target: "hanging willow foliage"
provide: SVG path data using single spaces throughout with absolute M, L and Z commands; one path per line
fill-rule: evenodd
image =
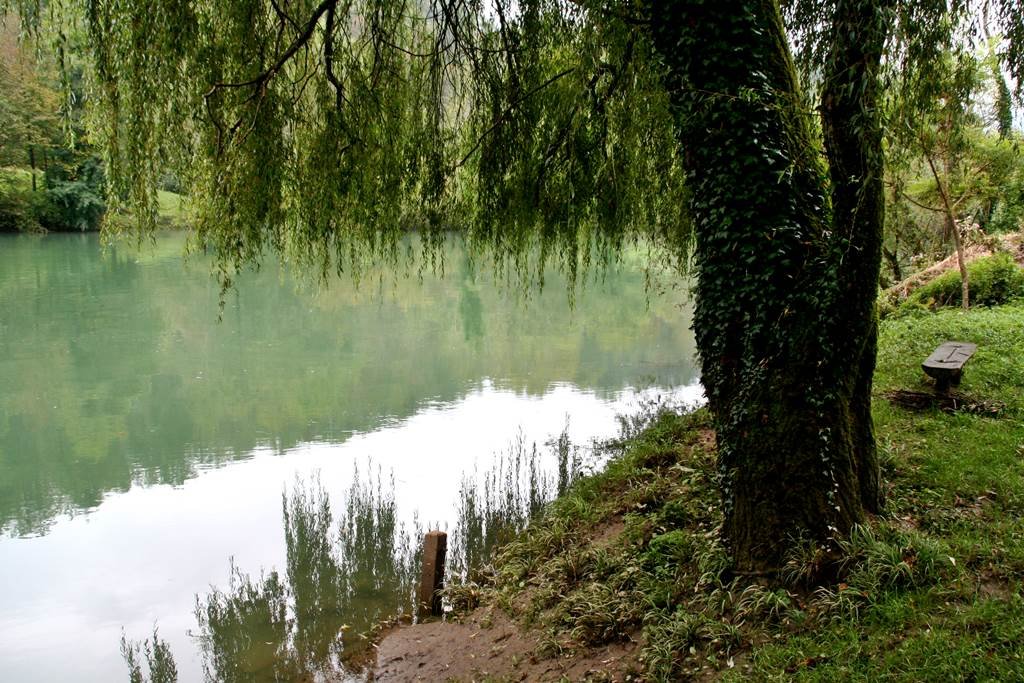
M 92 134 L 104 151 L 115 209 L 131 210 L 137 235 L 156 226 L 158 177 L 169 170 L 183 181 L 196 215 L 192 245 L 215 255 L 224 282 L 245 264 L 258 263 L 270 248 L 327 274 L 334 269 L 359 271 L 368 261 L 400 259 L 399 240 L 409 228 L 419 228 L 427 259 L 436 257 L 442 232 L 461 231 L 476 253 L 486 253 L 531 280 L 551 258 L 573 278 L 593 255 L 612 260 L 624 241 L 639 238 L 664 247 L 677 265 L 684 263 L 690 246 L 679 152 L 659 64 L 650 48 L 646 3 L 581 0 L 160 0 L 3 0 L 0 10 L 19 9 L 28 27 L 50 27 L 62 52 L 75 42 L 89 53 Z M 963 41 L 978 20 L 1000 25 L 1014 46 L 1024 43 L 1024 24 L 1016 0 L 946 4 L 945 0 L 894 0 L 886 4 L 892 25 L 888 49 L 890 73 L 927 82 L 929 66 L 944 47 Z M 838 0 L 789 0 L 784 6 L 810 92 L 833 43 L 829 33 Z M 1024 72 L 1020 50 L 1006 50 L 1004 60 L 1015 75 Z
M 641 237 L 666 246 L 681 260 L 687 243 L 679 154 L 665 97 L 649 48 L 629 24 L 591 8 L 550 0 L 511 3 L 371 0 L 266 0 L 131 2 L 120 0 L 58 0 L 47 4 L 40 19 L 38 4 L 21 2 L 26 17 L 50 21 L 61 41 L 78 40 L 89 51 L 92 136 L 104 151 L 115 208 L 131 210 L 137 235 L 156 226 L 158 176 L 169 170 L 181 178 L 195 213 L 192 246 L 213 253 L 226 284 L 237 270 L 274 250 L 326 274 L 335 269 L 356 271 L 369 262 L 401 260 L 400 238 L 411 228 L 418 229 L 427 261 L 437 256 L 442 233 L 458 230 L 478 253 L 487 253 L 528 281 L 541 276 L 545 262 L 554 261 L 573 278 L 592 256 L 613 260 L 624 242 Z

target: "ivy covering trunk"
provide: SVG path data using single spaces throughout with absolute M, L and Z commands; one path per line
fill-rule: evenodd
M 822 122 L 801 91 L 775 0 L 680 0 L 658 4 L 650 27 L 664 64 L 686 165 L 690 212 L 695 225 L 698 278 L 694 324 L 706 392 L 716 423 L 725 515 L 724 534 L 740 572 L 765 573 L 780 568 L 794 540 L 803 539 L 825 546 L 880 507 L 881 493 L 870 411 L 870 395 L 876 348 L 875 306 L 882 228 L 882 158 L 877 123 L 864 113 L 875 107 L 880 26 L 873 2 L 853 2 L 838 11 L 834 64 L 823 92 Z M 828 167 L 820 160 L 827 151 Z

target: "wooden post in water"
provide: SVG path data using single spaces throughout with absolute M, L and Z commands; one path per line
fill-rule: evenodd
M 447 545 L 447 533 L 440 531 L 430 531 L 425 535 L 423 549 L 422 570 L 418 593 L 418 619 L 422 621 L 431 616 L 440 616 L 442 612 L 440 592 L 443 586 L 443 582 Z

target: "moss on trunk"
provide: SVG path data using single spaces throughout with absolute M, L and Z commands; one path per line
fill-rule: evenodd
M 873 310 L 880 258 L 880 235 L 860 233 L 881 228 L 880 179 L 863 172 L 854 178 L 848 167 L 825 169 L 820 160 L 824 145 L 813 124 L 813 111 L 802 94 L 788 48 L 777 3 L 773 0 L 678 0 L 657 5 L 650 30 L 666 68 L 666 78 L 675 108 L 680 142 L 686 152 L 691 211 L 696 229 L 698 278 L 694 321 L 706 390 L 718 433 L 720 474 L 726 513 L 724 533 L 739 572 L 769 572 L 780 567 L 795 537 L 823 542 L 845 533 L 879 505 L 879 483 L 870 413 L 870 378 L 874 367 L 876 327 Z M 859 133 L 837 141 L 829 156 L 848 164 L 874 164 L 872 153 L 862 154 Z M 851 198 L 864 213 L 851 213 Z

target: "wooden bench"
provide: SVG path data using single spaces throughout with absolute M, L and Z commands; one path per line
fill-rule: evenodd
M 948 392 L 950 386 L 959 386 L 964 366 L 978 348 L 975 344 L 963 342 L 950 341 L 942 344 L 922 363 L 922 368 L 926 374 L 935 379 L 936 383 L 936 391 L 943 394 Z

